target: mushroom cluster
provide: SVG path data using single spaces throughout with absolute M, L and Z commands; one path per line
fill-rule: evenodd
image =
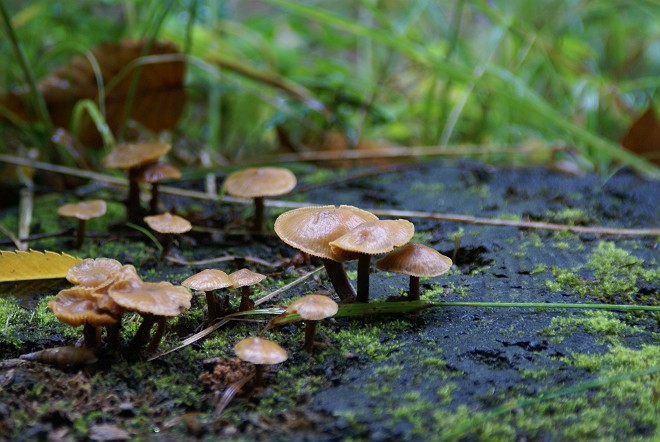
M 101 327 L 106 327 L 109 344 L 115 348 L 119 347 L 121 316 L 127 312 L 137 312 L 144 319 L 129 345 L 129 349 L 134 352 L 138 352 L 149 342 L 147 351 L 152 351 L 156 349 L 164 332 L 166 319 L 180 314 L 190 307 L 191 295 L 187 289 L 167 282 L 150 283 L 142 281 L 132 265 L 123 265 L 116 260 L 104 258 L 84 259 L 78 264 L 70 268 L 66 277 L 75 286 L 60 291 L 56 297 L 48 303 L 48 307 L 60 321 L 73 326 L 83 326 L 84 345 L 89 348 L 98 347 L 101 343 Z M 150 340 L 151 329 L 156 322 L 159 326 Z

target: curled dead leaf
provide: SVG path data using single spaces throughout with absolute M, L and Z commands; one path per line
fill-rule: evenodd
M 645 157 L 654 163 L 660 165 L 660 121 L 656 115 L 652 103 L 631 125 L 621 140 L 621 145 L 625 148 L 641 156 Z

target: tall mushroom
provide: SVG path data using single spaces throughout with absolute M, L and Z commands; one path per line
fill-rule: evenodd
M 290 304 L 286 309 L 286 313 L 294 313 L 299 315 L 305 322 L 305 338 L 304 347 L 307 352 L 312 353 L 314 348 L 314 339 L 316 332 L 318 321 L 335 315 L 338 310 L 338 304 L 330 298 L 326 296 L 317 294 L 310 294 L 299 299 Z
M 241 288 L 241 301 L 239 307 L 239 311 L 244 311 L 252 309 L 255 303 L 250 300 L 251 286 L 257 284 L 267 277 L 266 276 L 252 271 L 245 268 L 234 272 L 228 275 L 232 282 L 231 287 L 234 288 Z
M 267 339 L 256 337 L 243 339 L 234 346 L 234 351 L 241 360 L 255 364 L 256 368 L 255 377 L 255 385 L 259 387 L 262 383 L 263 371 L 263 365 L 273 365 L 283 362 L 288 359 L 288 355 L 286 351 L 276 343 Z
M 153 230 L 163 235 L 163 248 L 160 257 L 161 260 L 168 254 L 172 240 L 171 235 L 184 233 L 190 231 L 192 227 L 191 223 L 184 218 L 167 212 L 163 214 L 144 217 L 144 222 Z
M 253 199 L 255 210 L 253 224 L 255 232 L 260 233 L 263 231 L 264 216 L 264 198 L 283 195 L 291 192 L 297 183 L 295 175 L 287 169 L 274 167 L 265 167 L 261 168 L 250 168 L 235 172 L 227 176 L 224 185 L 226 191 L 229 195 L 241 198 Z
M 395 250 L 379 260 L 375 263 L 380 270 L 406 274 L 410 276 L 409 291 L 409 301 L 415 301 L 420 299 L 419 280 L 420 277 L 431 277 L 438 276 L 448 271 L 452 265 L 452 260 L 448 257 L 431 248 L 421 244 L 411 243 L 401 248 Z
M 204 291 L 206 296 L 208 312 L 208 319 L 211 321 L 220 316 L 220 307 L 216 298 L 213 292 L 215 290 L 232 286 L 233 280 L 224 272 L 217 269 L 206 269 L 194 275 L 193 275 L 182 282 L 181 285 L 190 289 Z
M 176 167 L 164 162 L 155 162 L 140 168 L 137 174 L 137 181 L 151 184 L 151 198 L 149 206 L 149 214 L 154 215 L 158 213 L 159 197 L 159 185 L 161 181 L 173 179 L 177 179 L 181 177 L 181 171 Z
M 331 205 L 327 206 L 298 208 L 284 213 L 276 219 L 274 228 L 276 233 L 283 242 L 299 250 L 322 259 L 331 282 L 337 294 L 342 301 L 352 300 L 357 295 L 346 275 L 342 262 L 355 257 L 355 254 L 334 250 L 330 247 L 329 243 L 347 233 L 359 225 L 368 222 L 373 222 L 379 220 L 375 215 L 367 211 L 351 206 L 344 205 L 337 207 Z
M 80 248 L 82 245 L 84 240 L 86 220 L 102 216 L 106 213 L 106 203 L 102 200 L 93 200 L 91 201 L 65 204 L 57 209 L 57 214 L 64 217 L 70 217 L 78 219 L 77 234 L 75 244 L 75 248 Z
M 123 144 L 114 146 L 111 151 L 103 160 L 104 166 L 113 169 L 128 170 L 129 190 L 128 197 L 126 201 L 127 213 L 129 221 L 139 223 L 143 213 L 140 203 L 140 193 L 138 179 L 140 167 L 152 162 L 156 160 L 167 153 L 171 148 L 170 144 L 155 142 L 143 142 L 139 143 Z
M 356 302 L 369 302 L 369 276 L 371 259 L 372 255 L 390 252 L 396 247 L 400 247 L 409 241 L 414 234 L 414 225 L 409 221 L 402 219 L 396 220 L 380 220 L 361 224 L 342 236 L 329 243 L 333 251 L 354 253 L 358 255 L 358 286 Z

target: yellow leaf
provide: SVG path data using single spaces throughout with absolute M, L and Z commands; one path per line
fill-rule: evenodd
M 29 252 L 21 251 L 12 252 L 6 251 L 0 251 L 0 282 L 38 280 L 47 279 L 64 278 L 69 268 L 78 263 L 82 259 L 63 253 L 47 252 L 42 252 L 31 250 Z

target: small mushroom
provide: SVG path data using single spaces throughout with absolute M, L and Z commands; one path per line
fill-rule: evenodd
M 235 172 L 229 175 L 226 179 L 224 185 L 226 191 L 229 195 L 241 198 L 249 198 L 253 199 L 255 208 L 254 219 L 254 231 L 260 234 L 263 230 L 264 216 L 264 198 L 283 195 L 291 192 L 297 183 L 295 175 L 287 169 L 274 167 L 265 167 L 261 168 L 250 168 Z
M 153 230 L 163 235 L 163 247 L 160 258 L 162 260 L 169 252 L 172 239 L 171 235 L 184 233 L 191 230 L 192 226 L 190 222 L 184 218 L 167 212 L 163 214 L 144 217 L 144 222 Z
M 282 214 L 276 219 L 274 229 L 279 238 L 287 244 L 301 251 L 322 259 L 330 280 L 337 294 L 342 301 L 348 301 L 355 298 L 356 292 L 347 277 L 342 262 L 358 256 L 354 254 L 332 249 L 329 243 L 347 233 L 352 229 L 363 223 L 377 221 L 377 217 L 370 212 L 351 206 L 344 205 L 337 207 L 330 205 L 317 207 L 307 207 L 291 210 Z
M 148 183 L 151 184 L 151 197 L 149 214 L 154 215 L 158 212 L 159 196 L 159 183 L 162 181 L 172 179 L 179 179 L 181 176 L 181 171 L 176 167 L 164 162 L 154 162 L 156 163 L 149 164 L 139 169 L 137 176 L 138 182 Z
M 390 252 L 396 247 L 400 247 L 409 241 L 414 234 L 414 225 L 409 221 L 402 219 L 396 220 L 382 220 L 360 224 L 349 232 L 329 243 L 331 247 L 338 252 L 349 252 L 358 254 L 358 286 L 356 302 L 369 302 L 369 280 L 370 264 L 372 255 Z
M 73 266 L 67 271 L 66 278 L 71 283 L 95 289 L 101 288 L 110 285 L 115 279 L 116 273 L 122 268 L 122 264 L 117 260 L 106 258 L 87 258 Z
M 452 265 L 452 260 L 448 257 L 431 248 L 421 244 L 411 243 L 390 253 L 376 262 L 376 267 L 381 270 L 386 271 L 406 274 L 410 276 L 409 291 L 409 301 L 415 301 L 420 299 L 419 280 L 420 277 L 431 277 L 438 276 L 448 271 Z
M 140 143 L 123 144 L 114 146 L 109 154 L 103 160 L 104 165 L 109 168 L 114 169 L 128 170 L 129 188 L 129 194 L 126 203 L 128 218 L 131 222 L 139 223 L 143 213 L 140 203 L 140 193 L 138 179 L 140 167 L 152 162 L 156 160 L 167 153 L 171 148 L 170 144 L 155 142 L 144 142 Z
M 70 217 L 78 219 L 77 235 L 76 236 L 75 248 L 80 248 L 83 244 L 85 232 L 85 225 L 87 220 L 101 216 L 106 213 L 106 203 L 102 200 L 91 200 L 93 201 L 66 204 L 58 208 L 57 214 L 64 217 Z
M 214 290 L 230 287 L 233 282 L 229 275 L 220 270 L 214 269 L 206 269 L 188 278 L 181 283 L 182 286 L 195 290 L 204 291 L 206 296 L 208 311 L 208 319 L 211 321 L 220 316 L 220 307 L 216 297 L 213 293 Z
M 283 362 L 288 359 L 288 355 L 286 351 L 276 343 L 267 339 L 258 337 L 244 339 L 238 342 L 234 347 L 234 351 L 241 360 L 255 364 L 256 368 L 255 375 L 255 386 L 261 386 L 263 375 L 263 366 L 277 364 Z
M 228 275 L 232 282 L 231 288 L 241 288 L 241 302 L 239 306 L 239 311 L 246 311 L 252 309 L 255 303 L 250 300 L 251 290 L 250 286 L 257 284 L 267 277 L 266 276 L 249 270 L 245 268 L 234 272 Z
M 338 310 L 338 304 L 330 298 L 326 296 L 317 294 L 309 294 L 295 301 L 288 306 L 286 310 L 287 313 L 297 313 L 305 322 L 305 338 L 304 347 L 307 352 L 312 353 L 314 348 L 314 339 L 316 332 L 318 321 L 335 315 Z
M 167 318 L 177 316 L 190 308 L 191 294 L 185 287 L 175 286 L 168 282 L 144 282 L 138 279 L 125 279 L 113 284 L 108 291 L 110 298 L 117 304 L 127 310 L 139 313 L 143 318 L 142 322 L 131 342 L 130 349 L 136 351 L 144 346 L 149 340 L 150 331 L 154 324 L 159 324 L 147 348 L 147 352 L 155 351 L 164 333 Z

